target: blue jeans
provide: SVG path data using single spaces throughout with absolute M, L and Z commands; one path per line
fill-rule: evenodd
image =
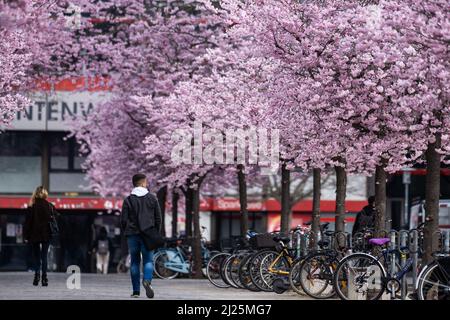
M 140 235 L 131 235 L 127 237 L 128 247 L 131 258 L 131 262 L 130 271 L 133 290 L 135 292 L 140 292 L 140 269 L 141 255 L 142 253 L 143 267 L 143 280 L 147 280 L 151 281 L 153 274 L 153 252 L 146 249 Z

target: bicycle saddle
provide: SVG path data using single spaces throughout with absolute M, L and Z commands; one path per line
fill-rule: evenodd
M 373 239 L 369 239 L 369 244 L 378 245 L 376 246 L 381 246 L 390 242 L 390 239 L 388 238 L 371 238 Z
M 288 237 L 280 236 L 276 236 L 272 239 L 277 242 L 279 242 L 280 241 L 284 243 L 285 244 L 289 243 L 290 242 L 290 238 Z

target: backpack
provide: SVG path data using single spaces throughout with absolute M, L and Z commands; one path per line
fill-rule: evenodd
M 109 244 L 108 240 L 99 240 L 98 242 L 97 249 L 97 253 L 101 255 L 104 255 L 108 254 L 109 250 Z

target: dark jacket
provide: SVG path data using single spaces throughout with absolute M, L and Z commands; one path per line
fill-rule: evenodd
M 374 228 L 374 224 L 375 212 L 374 208 L 368 205 L 367 205 L 357 214 L 355 222 L 353 226 L 352 234 L 354 234 L 361 231 L 365 228 L 373 229 Z
M 54 209 L 51 203 L 44 199 L 36 199 L 35 204 L 30 207 L 27 212 L 23 232 L 25 239 L 32 243 L 35 242 L 48 242 L 50 239 L 50 232 L 49 223 L 51 215 Z
M 141 230 L 145 230 L 151 227 L 156 227 L 157 230 L 161 230 L 161 222 L 162 220 L 160 207 L 156 196 L 148 192 L 145 196 L 139 196 L 132 194 L 125 199 L 122 206 L 121 223 L 122 230 L 125 236 L 139 234 L 138 222 Z

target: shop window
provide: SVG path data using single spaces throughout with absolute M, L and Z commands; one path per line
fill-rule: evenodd
M 68 138 L 66 133 L 62 132 L 60 133 L 52 133 L 49 138 L 50 152 L 50 172 L 82 172 L 82 164 L 86 158 L 80 154 L 79 149 L 80 147 L 76 140 L 72 137 Z
M 30 193 L 34 190 L 36 186 L 41 184 L 41 155 L 42 137 L 39 132 L 25 132 L 8 131 L 0 133 L 0 193 Z

